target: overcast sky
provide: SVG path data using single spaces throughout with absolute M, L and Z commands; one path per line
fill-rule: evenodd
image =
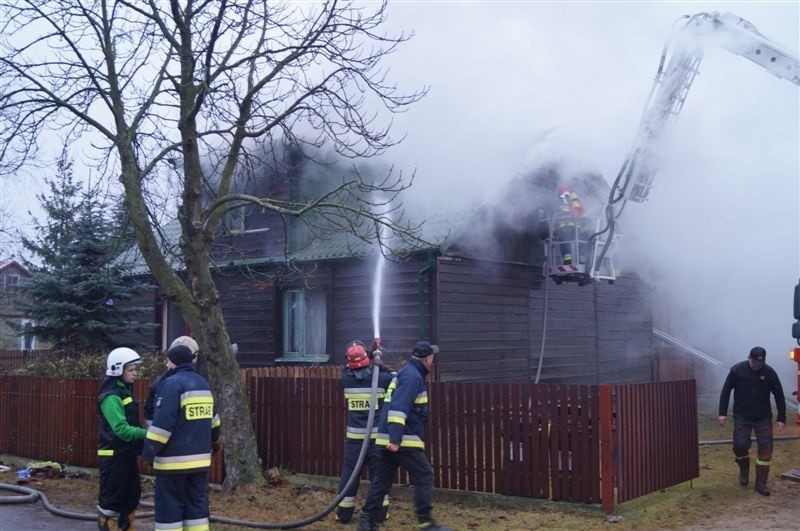
M 406 173 L 417 170 L 415 185 L 406 202 L 408 207 L 457 209 L 495 194 L 508 180 L 554 157 L 567 161 L 571 168 L 595 170 L 612 181 L 629 149 L 665 43 L 678 16 L 706 11 L 730 11 L 752 22 L 762 34 L 796 52 L 800 47 L 800 10 L 797 2 L 719 3 L 691 2 L 391 2 L 389 27 L 414 31 L 417 35 L 391 56 L 391 79 L 408 90 L 429 85 L 430 95 L 394 120 L 396 135 L 407 134 L 407 139 L 384 158 Z M 674 131 L 671 152 L 656 179 L 650 202 L 629 205 L 623 218 L 623 244 L 617 264 L 621 269 L 637 271 L 653 289 L 655 306 L 668 312 L 668 331 L 729 364 L 744 358 L 754 344 L 764 345 L 786 388 L 795 389 L 795 365 L 789 362 L 792 290 L 800 275 L 799 108 L 797 87 L 722 49 L 709 48 Z M 1 201 L 13 196 L 17 215 L 31 202 L 36 183 L 27 180 L 23 185 L 4 182 Z
M 551 158 L 562 158 L 575 168 L 592 169 L 613 180 L 631 144 L 664 45 L 678 16 L 706 11 L 730 11 L 750 21 L 765 36 L 796 52 L 800 47 L 800 12 L 795 1 L 746 3 L 664 2 L 557 2 L 394 2 L 390 7 L 391 26 L 413 29 L 417 35 L 392 58 L 392 77 L 406 87 L 430 86 L 430 95 L 394 122 L 409 137 L 387 156 L 405 171 L 418 170 L 409 205 L 448 209 L 493 195 L 505 181 Z M 767 362 L 779 371 L 785 388 L 796 389 L 796 364 L 789 362 L 792 291 L 800 275 L 799 108 L 798 87 L 723 49 L 710 46 L 673 133 L 674 143 L 646 204 L 631 203 L 623 216 L 623 244 L 616 264 L 623 270 L 636 270 L 652 288 L 656 309 L 667 311 L 669 332 L 728 364 L 744 359 L 752 346 L 760 344 L 768 350 Z

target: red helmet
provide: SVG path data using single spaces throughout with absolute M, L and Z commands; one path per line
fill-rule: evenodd
M 370 360 L 367 354 L 365 346 L 359 341 L 352 341 L 349 345 L 346 352 L 347 367 L 351 369 L 356 369 L 368 366 L 370 364 Z
M 560 185 L 558 189 L 558 195 L 560 196 L 564 194 L 569 194 L 573 191 L 572 190 L 568 185 Z

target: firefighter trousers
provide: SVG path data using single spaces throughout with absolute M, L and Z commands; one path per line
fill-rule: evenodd
M 101 457 L 99 465 L 100 482 L 98 500 L 98 511 L 104 516 L 118 519 L 123 529 L 128 517 L 138 507 L 141 493 L 140 478 L 136 453 L 128 455 Z
M 156 474 L 154 495 L 155 503 L 155 531 L 176 530 L 209 531 L 209 524 L 208 471 L 176 474 Z
M 431 518 L 434 477 L 433 471 L 423 450 L 400 450 L 396 452 L 390 452 L 382 448 L 378 448 L 378 457 L 377 462 L 364 505 L 363 512 L 372 524 L 377 524 L 384 497 L 388 495 L 391 489 L 392 483 L 398 468 L 402 467 L 409 473 L 414 489 L 414 503 L 416 516 L 420 523 L 430 522 Z
M 338 492 L 342 492 L 353 472 L 358 461 L 362 445 L 362 440 L 349 439 L 345 441 L 344 464 L 342 474 L 339 485 Z M 342 523 L 348 523 L 352 518 L 355 508 L 355 500 L 359 488 L 360 480 L 356 480 L 337 507 L 336 512 L 336 520 Z M 378 459 L 379 448 L 372 441 L 368 447 L 365 461 L 369 474 L 370 479 L 374 478 Z M 386 518 L 388 510 L 389 499 L 388 492 L 377 514 L 376 522 L 383 522 Z
M 751 433 L 755 433 L 757 446 L 757 465 L 769 466 L 773 451 L 773 438 L 772 419 L 768 418 L 753 422 L 744 419 L 734 418 L 733 441 L 733 450 L 737 459 L 743 458 L 748 456 L 751 445 Z

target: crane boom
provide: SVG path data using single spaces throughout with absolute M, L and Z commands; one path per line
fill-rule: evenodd
M 664 49 L 656 76 L 632 147 L 620 173 L 619 182 L 614 195 L 617 202 L 623 198 L 638 202 L 644 202 L 648 197 L 655 174 L 659 168 L 658 154 L 661 143 L 680 113 L 703 58 L 703 44 L 708 40 L 759 65 L 772 74 L 800 86 L 800 59 L 797 54 L 766 38 L 748 21 L 731 13 L 698 13 L 681 19 L 684 23 Z

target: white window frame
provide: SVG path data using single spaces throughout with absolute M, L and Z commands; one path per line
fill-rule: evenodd
M 329 361 L 329 356 L 326 352 L 327 338 L 327 295 L 322 289 L 312 290 L 301 287 L 291 287 L 284 290 L 281 294 L 283 339 L 282 346 L 282 356 L 275 360 L 281 362 L 323 363 Z

